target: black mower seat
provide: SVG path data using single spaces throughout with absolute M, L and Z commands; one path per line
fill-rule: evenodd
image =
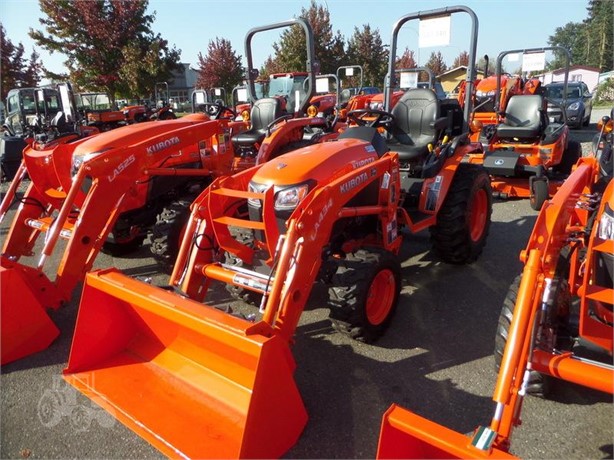
M 438 132 L 433 123 L 440 117 L 440 106 L 435 92 L 430 89 L 423 88 L 409 89 L 400 99 L 392 110 L 395 122 L 389 131 L 392 136 L 387 142 L 391 150 L 398 152 L 400 161 L 413 161 L 428 155 L 428 144 L 435 144 L 438 138 Z
M 543 108 L 543 98 L 539 95 L 514 95 L 510 99 L 505 110 L 503 123 L 497 126 L 496 133 L 499 138 L 508 139 L 514 138 L 519 139 L 531 139 L 538 138 L 545 128 L 543 122 L 544 118 L 542 114 Z
M 255 102 L 251 110 L 251 122 L 252 126 L 250 129 L 232 136 L 232 142 L 240 146 L 250 146 L 256 143 L 262 142 L 266 135 L 266 127 L 272 122 L 283 115 L 281 100 L 278 98 L 261 98 Z

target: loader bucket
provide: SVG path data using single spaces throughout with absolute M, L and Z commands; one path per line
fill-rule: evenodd
M 254 323 L 125 276 L 113 269 L 87 273 L 70 354 L 64 378 L 167 456 L 197 458 L 269 458 L 281 456 L 297 441 L 307 421 L 307 414 L 293 377 L 295 364 L 287 343 L 265 323 Z
M 11 267 L 0 266 L 0 297 L 1 353 L 0 364 L 3 365 L 29 355 L 46 349 L 59 335 L 59 330 L 47 314 L 41 300 L 33 289 L 35 279 L 40 277 L 27 276 L 29 268 L 16 264 Z
M 386 412 L 383 417 L 377 453 L 377 459 L 449 459 L 454 458 L 461 459 L 484 458 L 516 458 L 507 452 L 496 448 L 485 450 L 477 448 L 472 443 L 474 438 L 459 433 L 424 418 L 394 404 Z

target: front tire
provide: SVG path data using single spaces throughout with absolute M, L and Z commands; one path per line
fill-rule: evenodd
M 370 343 L 378 339 L 389 326 L 397 306 L 401 283 L 401 269 L 399 261 L 395 255 L 387 251 L 377 248 L 360 250 L 337 262 L 338 266 L 329 289 L 329 297 L 330 317 L 334 329 L 358 341 Z
M 484 168 L 478 165 L 466 164 L 460 164 L 447 195 L 438 213 L 436 226 L 431 227 L 431 241 L 436 252 L 446 262 L 456 264 L 464 264 L 473 262 L 479 257 L 486 243 L 491 220 L 492 208 L 492 190 L 488 173 Z
M 165 273 L 171 273 L 179 251 L 186 225 L 190 215 L 190 206 L 193 200 L 185 199 L 181 199 L 170 204 L 162 209 L 162 211 L 157 215 L 156 222 L 152 228 L 151 243 L 150 249 L 153 257 Z
M 530 205 L 532 209 L 539 211 L 542 207 L 544 203 L 548 200 L 549 196 L 549 191 L 547 182 L 544 180 L 535 180 L 531 186 L 530 197 Z
M 512 321 L 516 302 L 521 281 L 522 275 L 518 275 L 511 284 L 503 303 L 497 326 L 494 351 L 495 368 L 498 373 L 500 368 Z M 535 396 L 546 398 L 551 393 L 552 385 L 552 377 L 534 371 L 530 371 L 529 378 L 526 390 L 528 394 Z M 531 330 L 523 332 L 530 334 Z

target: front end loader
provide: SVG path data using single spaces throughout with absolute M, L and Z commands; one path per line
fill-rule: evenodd
M 446 136 L 449 118 L 436 107 L 409 112 L 409 119 L 386 112 L 349 114 L 357 123 L 332 140 L 299 148 L 231 176 L 216 179 L 192 204 L 190 220 L 168 286 L 153 286 L 112 269 L 90 272 L 86 277 L 73 340 L 64 378 L 86 395 L 96 395 L 96 401 L 168 457 L 221 458 L 278 458 L 295 444 L 307 422 L 307 412 L 294 379 L 295 362 L 290 349 L 302 314 L 306 306 L 326 302 L 334 329 L 358 341 L 373 342 L 383 335 L 393 318 L 401 287 L 400 249 L 404 233 L 430 229 L 434 247 L 447 263 L 469 263 L 475 260 L 484 246 L 490 223 L 491 195 L 487 173 L 478 167 L 460 164 L 465 154 L 482 146 L 468 142 L 468 131 L 449 141 Z M 409 128 L 431 116 L 438 135 L 425 136 L 432 144 L 429 150 L 423 138 L 401 145 L 399 132 L 411 133 Z M 395 110 L 419 106 L 434 93 L 428 89 L 414 89 L 397 103 Z M 412 171 L 402 169 L 400 162 L 402 147 L 421 147 L 412 154 Z M 223 286 L 242 302 L 229 305 L 220 300 L 218 286 Z M 327 301 L 314 294 L 317 285 L 329 292 Z M 391 143 L 386 133 L 397 133 Z
M 425 419 L 398 405 L 393 405 L 383 416 L 377 458 L 509 458 L 512 430 L 521 423 L 521 407 L 526 393 L 546 395 L 550 379 L 562 380 L 611 394 L 614 390 L 613 341 L 613 304 L 614 297 L 612 268 L 614 260 L 614 186 L 612 164 L 612 120 L 605 116 L 600 123 L 601 133 L 596 156 L 580 158 L 573 172 L 550 201 L 546 202 L 538 217 L 526 248 L 519 256 L 525 265 L 523 272 L 511 285 L 500 315 L 495 342 L 495 359 L 499 372 L 493 396 L 496 408 L 489 426 L 479 426 L 472 435 L 464 435 Z
M 157 225 L 156 216 L 174 203 L 191 201 L 215 176 L 231 173 L 233 153 L 230 137 L 233 128 L 243 129 L 243 124 L 224 120 L 209 120 L 204 115 L 195 114 L 163 123 L 141 123 L 65 143 L 52 143 L 42 147 L 35 143 L 25 149 L 23 161 L 0 206 L 0 220 L 6 217 L 10 208 L 18 204 L 10 228 L 4 240 L 1 257 L 2 288 L 2 318 L 15 317 L 15 322 L 2 321 L 2 364 L 46 348 L 58 333 L 46 315 L 46 308 L 56 309 L 70 299 L 74 288 L 91 268 L 100 249 L 118 255 L 134 249 L 142 243 L 148 229 Z M 54 279 L 49 279 L 43 270 L 53 254 L 61 254 Z M 167 251 L 174 231 L 178 241 L 181 230 L 179 223 L 174 230 L 166 226 Z M 20 262 L 20 258 L 34 256 L 39 253 L 34 268 Z M 22 197 L 17 192 L 27 175 L 31 181 Z M 42 250 L 35 244 L 43 233 Z M 61 248 L 57 241 L 61 239 L 67 243 Z M 41 338 L 32 342 L 30 335 Z

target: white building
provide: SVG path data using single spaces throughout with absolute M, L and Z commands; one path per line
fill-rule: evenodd
M 578 81 L 583 81 L 588 87 L 590 92 L 594 92 L 600 81 L 600 71 L 598 68 L 579 65 L 570 66 L 568 80 L 569 82 Z M 543 84 L 559 81 L 564 81 L 565 69 L 559 69 L 546 73 L 540 76 L 540 78 Z

